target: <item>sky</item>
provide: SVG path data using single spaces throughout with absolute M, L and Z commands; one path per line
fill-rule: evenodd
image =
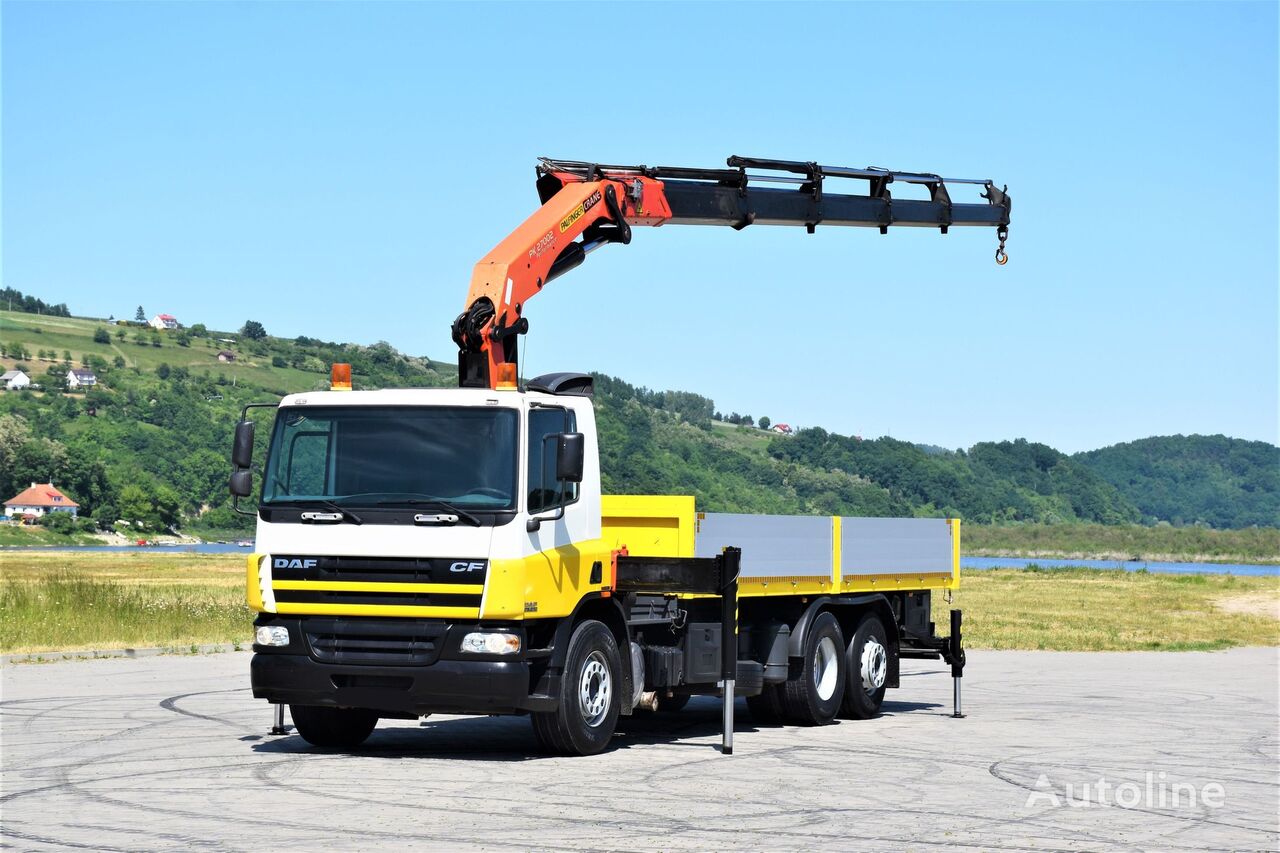
M 536 157 L 715 168 L 731 154 L 988 178 L 1007 185 L 1013 201 L 1008 266 L 996 267 L 992 229 L 898 230 L 674 227 L 636 229 L 632 245 L 603 248 L 528 304 L 523 373 L 599 370 L 651 388 L 691 390 L 713 398 L 719 410 L 866 437 L 884 435 L 954 448 L 1020 436 L 1072 452 L 1153 435 L 1201 433 L 1278 441 L 1277 3 L 726 4 L 130 3 L 5 2 L 0 6 L 2 283 L 85 315 L 132 317 L 137 306 L 228 330 L 255 318 L 274 335 L 393 345 L 410 354 L 453 359 L 448 325 L 463 307 L 473 264 L 536 208 Z

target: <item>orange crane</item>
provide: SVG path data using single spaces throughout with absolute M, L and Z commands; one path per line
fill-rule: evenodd
M 816 163 L 731 156 L 725 169 L 623 166 L 545 159 L 539 161 L 537 187 L 543 205 L 475 265 L 465 308 L 452 325 L 452 336 L 459 349 L 459 384 L 463 387 L 514 387 L 518 374 L 518 337 L 529 329 L 524 309 L 528 301 L 554 279 L 580 265 L 591 251 L 610 243 L 629 244 L 632 226 L 660 226 L 668 224 L 723 225 L 740 230 L 752 225 L 803 225 L 810 234 L 820 225 L 875 227 L 886 234 L 890 226 L 938 228 L 944 235 L 951 226 L 988 226 L 997 228 L 996 263 L 1004 264 L 1011 204 L 1007 190 L 986 179 L 950 179 L 935 174 L 824 166 Z M 947 184 L 981 185 L 985 203 L 957 203 L 950 200 Z M 893 198 L 890 189 L 894 183 L 925 187 L 929 199 Z M 866 193 L 832 192 L 833 179 L 865 181 Z

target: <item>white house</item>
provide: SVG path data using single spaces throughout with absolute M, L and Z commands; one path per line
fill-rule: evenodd
M 16 370 L 10 370 L 0 375 L 0 384 L 7 390 L 18 390 L 29 387 L 31 383 L 30 377 L 22 371 Z
M 77 514 L 79 505 L 54 487 L 52 483 L 43 484 L 32 483 L 30 487 L 4 503 L 5 514 L 12 518 L 24 516 L 40 517 L 47 513 L 60 512 L 67 512 L 74 518 Z
M 66 382 L 69 390 L 92 387 L 96 385 L 97 381 L 95 373 L 91 370 L 82 368 L 71 368 L 66 375 Z
M 780 423 L 772 426 L 771 430 L 776 433 L 786 435 L 793 435 L 793 428 L 789 425 L 785 423 Z
M 149 325 L 158 330 L 174 330 L 179 328 L 179 324 L 175 316 L 165 314 L 158 314 L 149 321 Z

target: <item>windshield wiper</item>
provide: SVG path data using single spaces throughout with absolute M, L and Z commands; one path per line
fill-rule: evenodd
M 439 499 L 430 499 L 402 498 L 404 499 L 378 501 L 376 505 L 381 506 L 429 506 L 441 509 L 478 527 L 483 525 L 480 519 L 474 515 L 454 505 Z M 437 517 L 430 520 L 448 520 Z
M 364 524 L 362 518 L 352 511 L 330 500 L 320 499 L 297 498 L 266 502 L 267 505 L 291 504 L 297 506 L 306 506 L 313 505 L 322 507 L 332 511 L 328 514 L 316 513 L 303 513 L 301 518 L 305 521 L 316 522 L 345 521 L 358 525 Z

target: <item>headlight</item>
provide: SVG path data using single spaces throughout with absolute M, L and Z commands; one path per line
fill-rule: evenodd
M 519 653 L 521 644 L 519 635 L 510 633 L 488 632 L 475 632 L 464 635 L 460 647 L 461 651 L 470 653 L 500 655 Z
M 256 634 L 255 641 L 257 645 L 268 646 L 288 646 L 290 643 L 290 636 L 287 627 L 281 626 L 261 626 L 256 629 Z

